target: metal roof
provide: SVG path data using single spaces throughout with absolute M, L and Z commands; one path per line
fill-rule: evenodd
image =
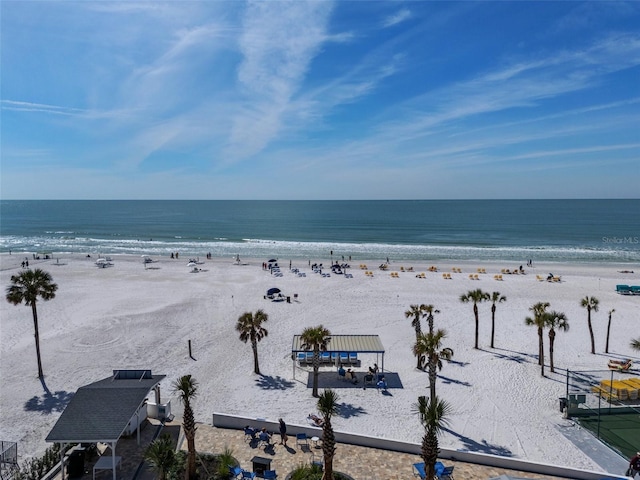
M 347 352 L 370 353 L 384 353 L 384 348 L 380 340 L 378 335 L 331 335 L 327 347 L 327 352 Z M 296 334 L 293 338 L 292 351 L 294 353 L 306 351 L 302 346 L 301 336 Z
M 112 376 L 79 388 L 46 438 L 46 442 L 58 442 L 62 443 L 75 442 L 88 443 L 117 441 L 150 392 L 166 375 L 147 375 L 141 378 L 120 378 L 115 371 Z

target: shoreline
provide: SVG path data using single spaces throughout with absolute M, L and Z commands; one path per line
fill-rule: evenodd
M 565 395 L 565 369 L 597 370 L 606 368 L 607 358 L 640 358 L 629 348 L 626 334 L 636 328 L 640 297 L 626 297 L 615 294 L 616 283 L 640 284 L 640 271 L 627 265 L 536 264 L 523 275 L 504 275 L 501 282 L 492 279 L 501 269 L 520 267 L 512 262 L 411 261 L 393 262 L 387 272 L 378 270 L 378 263 L 366 263 L 374 278 L 366 278 L 358 260 L 350 262 L 353 279 L 312 275 L 306 261 L 291 261 L 308 275 L 302 279 L 288 272 L 289 259 L 280 262 L 284 277 L 276 278 L 260 268 L 264 260 L 240 257 L 244 265 L 234 265 L 233 258 L 202 259 L 202 272 L 191 275 L 186 254 L 177 259 L 155 256 L 158 261 L 146 270 L 139 256 L 113 254 L 113 267 L 97 268 L 95 259 L 79 255 L 60 256 L 60 264 L 45 260 L 29 265 L 47 270 L 59 287 L 55 300 L 38 303 L 45 382 L 52 394 L 47 398 L 36 375 L 31 309 L 2 302 L 0 400 L 7 410 L 0 423 L 0 438 L 17 442 L 26 456 L 46 449 L 45 438 L 68 398 L 78 387 L 109 375 L 114 368 L 146 368 L 168 376 L 161 386 L 165 399 L 173 396 L 169 383 L 180 375 L 190 373 L 200 382 L 201 392 L 195 403 L 197 421 L 207 422 L 213 411 L 301 423 L 315 405 L 303 371 L 297 369 L 294 381 L 290 353 L 292 336 L 307 326 L 325 325 L 334 334 L 378 334 L 386 350 L 385 367 L 399 376 L 403 388 L 391 390 L 391 397 L 375 396 L 375 389 L 338 389 L 343 413 L 335 419 L 337 429 L 401 440 L 420 441 L 422 429 L 411 405 L 428 390 L 426 373 L 417 370 L 410 349 L 416 335 L 404 313 L 412 303 L 432 303 L 442 312 L 436 316 L 436 327 L 449 331 L 444 344 L 454 349 L 454 358 L 439 371 L 438 394 L 455 405 L 451 426 L 441 439 L 441 447 L 474 450 L 563 465 L 598 469 L 596 464 L 566 439 L 560 430 L 573 427 L 558 413 L 558 397 Z M 551 309 L 566 312 L 572 328 L 556 336 L 556 374 L 539 377 L 536 330 L 523 324 L 529 308 L 536 301 L 550 301 Z M 473 317 L 471 305 L 461 303 L 458 296 L 476 288 L 504 293 L 508 301 L 497 306 L 496 349 L 488 348 L 490 305 L 480 304 L 480 350 L 473 350 Z M 258 346 L 262 377 L 253 374 L 251 348 L 238 340 L 234 322 L 242 313 L 262 308 L 269 316 L 268 335 Z M 585 311 L 578 304 L 586 294 L 599 297 L 601 305 L 593 320 L 598 354 L 590 355 Z M 21 270 L 15 255 L 0 254 L 0 279 L 5 288 L 11 275 Z M 299 297 L 292 304 L 265 301 L 264 292 L 273 285 Z M 607 311 L 615 307 L 609 355 L 602 354 Z M 548 269 L 564 279 L 560 284 L 536 281 L 536 274 L 548 274 Z M 441 277 L 455 266 L 463 269 L 448 281 Z M 193 340 L 195 361 L 188 358 L 186 340 Z M 488 272 L 471 281 L 467 276 L 482 267 Z M 363 355 L 361 371 L 377 359 Z M 392 278 L 401 266 L 415 269 Z M 438 273 L 427 272 L 430 265 L 439 266 Z M 415 274 L 425 271 L 426 279 L 415 279 Z M 634 274 L 617 273 L 623 269 L 635 270 Z

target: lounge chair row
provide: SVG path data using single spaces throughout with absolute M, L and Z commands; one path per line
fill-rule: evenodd
M 359 363 L 357 352 L 320 352 L 320 360 L 321 364 L 334 364 L 338 363 L 346 365 L 355 365 Z M 297 359 L 300 364 L 313 364 L 313 352 L 309 351 L 305 352 L 297 352 Z
M 636 377 L 623 380 L 602 380 L 599 385 L 592 387 L 592 391 L 606 400 L 610 402 L 614 400 L 624 401 L 631 400 L 637 400 L 640 396 L 640 378 Z
M 627 295 L 640 295 L 640 286 L 618 285 L 616 285 L 616 292 L 620 294 Z
M 391 272 L 391 275 L 390 273 L 391 278 L 399 278 L 399 273 L 397 272 Z
M 494 280 L 502 281 L 503 279 L 503 278 L 501 274 L 497 274 L 495 275 L 494 276 Z
M 452 270 L 453 273 L 462 273 L 462 269 L 457 267 L 453 267 Z
M 413 272 L 414 270 L 414 268 L 412 267 L 408 267 L 406 270 L 402 265 L 400 268 L 401 273 L 402 272 Z
M 469 274 L 469 279 L 474 280 L 479 280 L 479 275 L 477 274 Z
M 365 271 L 365 276 L 369 277 L 373 277 L 374 275 L 372 271 Z

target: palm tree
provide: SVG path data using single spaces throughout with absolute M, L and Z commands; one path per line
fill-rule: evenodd
M 490 347 L 494 349 L 495 320 L 496 303 L 500 303 L 507 300 L 506 296 L 500 294 L 500 292 L 495 292 L 495 291 L 490 294 L 489 300 L 492 302 L 491 311 L 492 315 L 491 334 L 491 342 Z
M 415 407 L 419 415 L 421 422 L 425 429 L 425 433 L 422 440 L 421 451 L 421 455 L 425 465 L 426 478 L 430 479 L 435 477 L 435 464 L 439 454 L 438 437 L 442 430 L 449 423 L 447 418 L 452 409 L 449 403 L 436 397 L 428 399 L 424 396 L 420 396 Z
M 630 344 L 631 348 L 635 350 L 639 350 L 640 352 L 640 336 L 639 338 L 635 339 L 632 340 Z
M 609 353 L 609 345 L 610 329 L 612 317 L 612 315 L 615 311 L 615 309 L 611 309 L 608 313 L 608 318 L 607 333 L 606 340 L 605 353 Z
M 450 360 L 454 353 L 452 349 L 447 347 L 442 348 L 442 341 L 446 336 L 445 330 L 439 329 L 432 333 L 422 334 L 416 343 L 413 348 L 414 354 L 418 355 L 422 355 L 426 357 L 430 384 L 430 398 L 436 398 L 436 383 L 437 371 L 442 369 L 442 360 Z
M 144 454 L 144 458 L 158 475 L 159 480 L 166 480 L 169 472 L 172 469 L 176 462 L 176 457 L 175 448 L 171 436 L 168 434 L 163 434 L 161 437 L 155 440 L 149 445 Z
M 305 350 L 313 350 L 313 389 L 312 394 L 314 397 L 318 397 L 318 375 L 320 363 L 320 351 L 326 351 L 329 340 L 331 335 L 329 330 L 320 325 L 316 327 L 311 327 L 305 328 L 300 337 L 302 343 L 301 347 Z
M 260 309 L 254 314 L 247 312 L 239 317 L 236 325 L 236 329 L 240 334 L 240 340 L 246 343 L 250 340 L 254 358 L 254 373 L 260 375 L 257 346 L 259 341 L 268 335 L 268 331 L 261 325 L 268 320 L 268 315 L 262 310 Z
M 550 329 L 548 334 L 549 338 L 550 372 L 554 372 L 554 342 L 556 333 L 555 329 L 565 331 L 569 331 L 569 324 L 565 313 L 552 311 L 546 314 L 546 324 Z
M 539 302 L 528 309 L 534 313 L 533 317 L 527 317 L 525 320 L 526 325 L 537 327 L 539 343 L 539 364 L 541 367 L 541 375 L 544 376 L 544 360 L 543 337 L 543 330 L 546 324 L 546 309 L 551 305 L 547 302 Z
M 434 329 L 434 314 L 436 313 L 440 313 L 440 311 L 436 309 L 433 305 L 429 304 L 430 305 L 422 305 L 424 313 L 423 315 L 426 315 L 429 331 L 429 333 L 433 333 Z
M 183 428 L 185 437 L 187 440 L 188 453 L 187 458 L 187 468 L 185 474 L 186 480 L 193 480 L 196 476 L 196 459 L 195 436 L 196 431 L 195 420 L 191 402 L 197 396 L 198 382 L 189 375 L 185 375 L 177 379 L 173 384 L 174 392 L 179 393 L 179 398 L 184 407 L 183 412 Z
M 43 373 L 39 341 L 39 335 L 38 318 L 36 304 L 39 296 L 44 302 L 53 299 L 58 286 L 52 282 L 52 278 L 50 274 L 40 269 L 22 271 L 20 274 L 11 276 L 11 284 L 6 290 L 6 298 L 8 302 L 17 305 L 23 303 L 27 306 L 31 307 L 33 317 L 38 370 L 38 378 L 43 379 Z
M 318 399 L 317 406 L 319 412 L 323 419 L 323 439 L 322 446 L 324 461 L 324 465 L 323 480 L 334 480 L 333 469 L 333 461 L 336 451 L 336 442 L 333 428 L 331 424 L 331 417 L 337 413 L 338 403 L 338 395 L 331 389 L 325 389 Z
M 591 343 L 591 353 L 595 355 L 595 343 L 593 330 L 591 320 L 591 311 L 597 312 L 598 310 L 599 301 L 597 298 L 587 296 L 581 300 L 581 306 L 587 309 L 588 319 L 587 317 Z
M 405 312 L 405 318 L 412 318 L 411 325 L 415 328 L 416 341 L 417 341 L 422 332 L 421 331 L 421 319 L 424 315 L 424 305 L 410 305 L 410 309 Z M 422 356 L 417 355 L 417 368 L 422 369 L 423 364 L 424 360 Z
M 474 348 L 478 350 L 479 322 L 478 308 L 477 304 L 481 302 L 485 301 L 489 299 L 489 294 L 484 292 L 480 289 L 476 289 L 460 296 L 460 301 L 464 303 L 473 302 L 473 310 L 475 318 L 475 341 Z

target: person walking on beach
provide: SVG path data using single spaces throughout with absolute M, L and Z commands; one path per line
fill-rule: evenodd
M 629 468 L 626 473 L 626 476 L 631 476 L 629 477 L 635 478 L 636 474 L 640 473 L 640 452 L 638 452 L 630 459 Z
M 281 417 L 279 420 L 279 432 L 281 437 L 281 441 L 280 444 L 285 446 L 286 448 L 287 446 L 287 442 L 288 438 L 286 432 L 287 427 L 283 419 Z

